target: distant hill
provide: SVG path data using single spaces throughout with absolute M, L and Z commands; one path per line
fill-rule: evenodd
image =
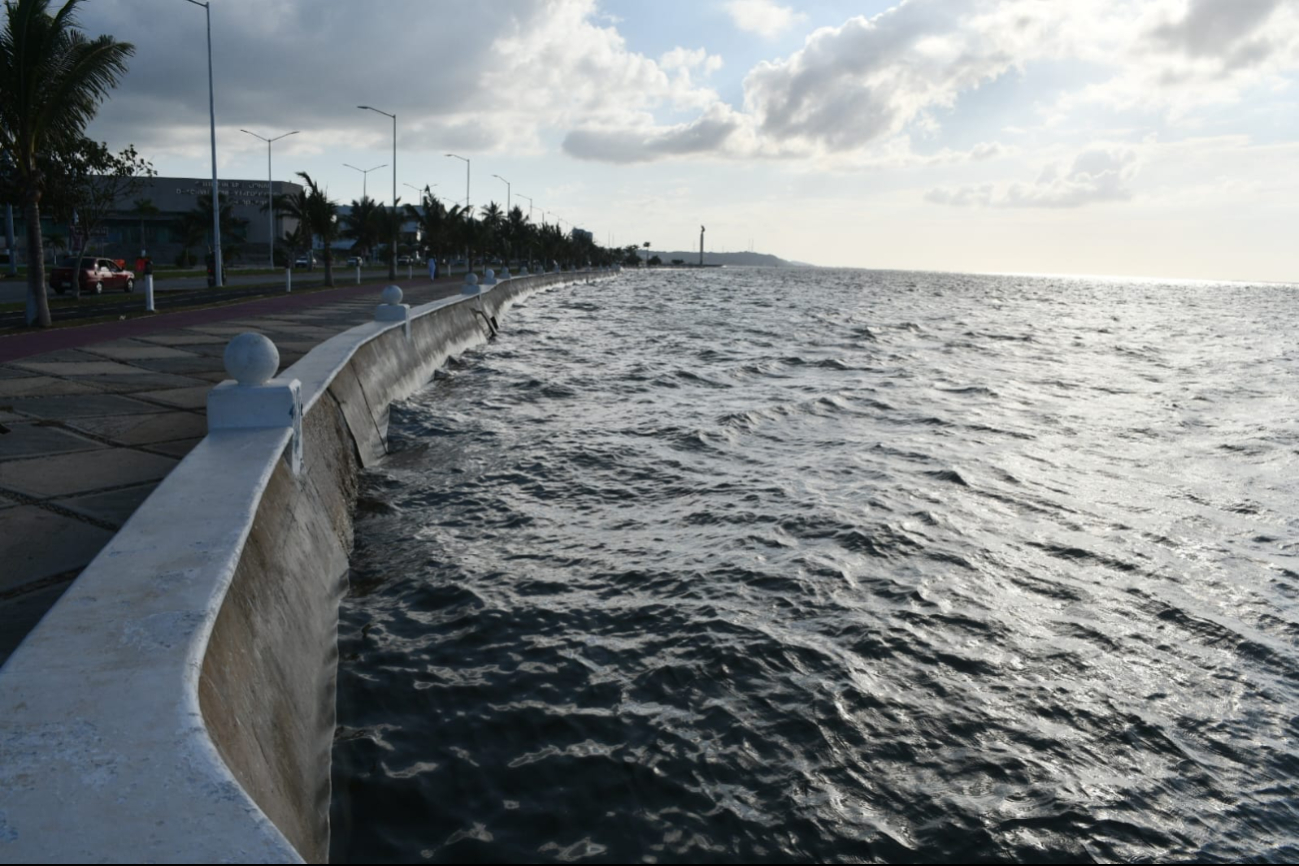
M 765 267 L 811 267 L 805 263 L 785 260 L 773 255 L 749 252 L 722 253 L 704 252 L 704 265 L 752 266 Z M 696 264 L 699 260 L 699 251 L 689 252 L 676 251 L 668 252 L 650 250 L 649 256 L 657 255 L 665 264 L 669 264 L 675 259 L 680 259 L 689 264 Z

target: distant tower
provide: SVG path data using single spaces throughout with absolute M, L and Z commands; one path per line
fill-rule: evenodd
M 705 227 L 701 225 L 700 243 L 699 264 L 702 267 L 704 263 L 704 241 Z

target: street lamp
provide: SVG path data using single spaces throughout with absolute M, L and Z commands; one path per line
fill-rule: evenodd
M 507 215 L 511 209 L 511 185 L 509 181 L 497 174 L 493 174 L 492 176 L 503 181 L 507 186 Z
M 420 196 L 421 206 L 423 203 L 423 197 L 426 192 L 431 198 L 431 186 L 435 186 L 438 184 L 426 184 L 423 188 L 407 183 L 403 182 L 403 185 L 417 192 Z
M 361 169 L 350 164 L 344 163 L 344 166 L 358 171 L 363 174 L 363 199 L 368 197 L 367 187 L 368 175 L 371 172 L 387 166 L 389 164 L 384 164 L 368 169 Z
M 447 157 L 459 159 L 466 163 L 466 194 L 465 207 L 466 211 L 470 211 L 470 172 L 471 164 L 469 159 L 455 154 L 447 153 Z
M 186 0 L 193 4 L 205 8 L 207 23 L 207 39 L 209 78 L 209 94 L 212 174 L 212 198 L 215 263 L 215 287 L 223 287 L 223 270 L 219 218 L 219 194 L 216 149 L 214 95 L 210 16 L 210 3 L 197 0 Z
M 268 147 L 268 225 L 269 233 L 268 238 L 270 262 L 270 267 L 274 269 L 275 215 L 273 201 L 273 190 L 271 152 L 272 143 L 288 136 L 299 133 L 299 131 L 292 131 L 273 138 L 268 139 L 258 134 L 242 128 L 241 131 L 267 143 Z
M 357 108 L 364 110 L 371 110 L 391 118 L 393 122 L 393 191 L 392 200 L 393 216 L 392 225 L 393 233 L 390 260 L 389 279 L 396 280 L 397 235 L 400 225 L 397 218 L 396 191 L 397 186 L 396 173 L 397 134 L 396 115 L 381 110 L 370 106 L 362 105 Z
M 524 198 L 528 200 L 530 205 L 529 212 L 529 222 L 532 218 L 533 202 L 533 198 L 529 197 L 521 194 L 520 198 Z

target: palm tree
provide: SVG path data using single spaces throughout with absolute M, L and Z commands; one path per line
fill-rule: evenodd
M 12 158 L 22 194 L 27 233 L 28 293 L 35 300 L 39 325 L 47 328 L 51 323 L 46 292 L 40 220 L 40 202 L 45 180 L 39 166 L 39 158 L 48 151 L 75 147 L 87 123 L 95 116 L 99 105 L 127 71 L 126 61 L 134 52 L 134 47 L 104 34 L 92 40 L 76 29 L 75 8 L 79 0 L 70 0 L 53 16 L 47 13 L 51 0 L 14 0 L 5 4 L 5 28 L 0 34 L 0 150 Z
M 288 266 L 292 267 L 298 252 L 310 249 L 311 243 L 311 236 L 304 225 L 300 221 L 294 229 L 285 232 L 281 240 L 282 248 L 286 249 Z
M 375 200 L 365 195 L 361 200 L 352 200 L 350 213 L 343 217 L 344 228 L 341 233 L 343 237 L 350 239 L 354 242 L 354 250 L 368 258 L 378 244 L 385 237 L 384 232 L 385 225 L 382 221 L 383 209 Z
M 499 251 L 499 241 L 505 222 L 505 214 L 496 202 L 491 201 L 488 206 L 481 208 L 482 216 L 480 224 L 482 228 L 482 238 L 486 257 L 490 259 L 493 254 Z
M 328 198 L 327 191 L 323 189 L 305 172 L 296 172 L 305 185 L 302 191 L 287 198 L 285 203 L 288 214 L 297 219 L 322 243 L 325 268 L 325 286 L 334 286 L 332 267 L 332 244 L 339 237 L 338 210 L 337 203 Z
M 417 207 L 412 205 L 405 205 L 406 219 L 415 222 L 422 241 L 422 252 L 435 257 L 444 250 L 447 240 L 448 211 L 442 203 L 431 194 L 431 190 L 427 186 L 421 195 L 421 205 Z
M 520 264 L 523 260 L 523 251 L 529 247 L 528 241 L 530 231 L 533 227 L 518 205 L 509 212 L 507 225 L 505 229 L 511 254 Z M 531 265 L 531 254 L 528 258 Z
M 389 209 L 381 207 L 376 216 L 376 221 L 380 228 L 380 237 L 391 239 L 386 252 L 387 259 L 391 273 L 395 272 L 397 255 L 406 247 L 401 242 L 401 233 L 406 220 L 405 207 L 400 205 L 400 198 L 397 198 L 397 207 Z
M 248 219 L 233 216 L 232 205 L 222 193 L 219 197 L 219 222 L 222 241 L 222 254 L 224 263 L 233 262 L 239 254 L 246 235 Z M 212 228 L 212 205 L 210 193 L 202 193 L 196 197 L 194 208 L 181 216 L 182 231 L 191 236 L 195 235 L 207 239 L 210 249 L 211 243 L 210 233 Z

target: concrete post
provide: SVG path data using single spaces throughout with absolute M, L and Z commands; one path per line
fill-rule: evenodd
M 295 475 L 300 474 L 302 463 L 302 416 L 301 383 L 296 379 L 272 378 L 279 367 L 279 354 L 273 342 L 261 334 L 246 332 L 233 337 L 223 355 L 226 370 L 233 378 L 217 385 L 208 393 L 207 414 L 209 433 L 221 430 L 256 429 L 291 427 L 293 431 L 290 452 L 290 466 Z
M 403 291 L 397 285 L 389 285 L 382 291 L 381 296 L 382 303 L 375 308 L 375 322 L 402 322 L 404 333 L 408 340 L 410 336 L 410 306 L 402 303 Z
M 286 284 L 286 293 L 291 293 L 292 289 L 292 266 L 285 268 Z
M 358 260 L 358 264 L 356 266 L 356 283 L 358 286 L 361 282 L 361 267 Z
M 481 293 L 481 289 L 479 285 L 478 276 L 471 271 L 466 273 L 462 290 L 462 295 L 477 295 Z
M 494 285 L 498 282 L 494 270 L 489 268 L 485 270 L 484 276 L 481 284 L 485 286 L 490 286 Z
M 145 293 L 146 311 L 151 312 L 156 312 L 154 301 L 154 278 L 152 273 L 145 273 Z

